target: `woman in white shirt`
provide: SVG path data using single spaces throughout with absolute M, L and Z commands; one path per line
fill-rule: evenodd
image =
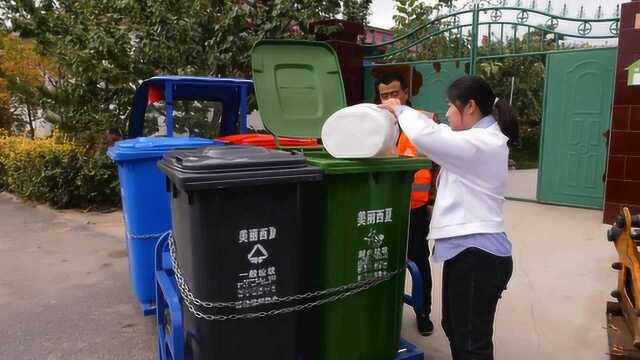
M 394 98 L 379 105 L 395 114 L 403 131 L 415 147 L 441 166 L 441 171 L 437 181 L 438 192 L 433 211 L 429 238 L 435 240 L 433 255 L 434 261 L 444 261 L 442 286 L 443 292 L 442 326 L 449 340 L 453 360 L 473 360 L 493 359 L 493 326 L 497 303 L 511 276 L 513 267 L 510 242 L 505 234 L 502 211 L 508 168 L 509 145 L 519 141 L 517 120 L 509 104 L 498 99 L 486 81 L 476 76 L 465 76 L 453 82 L 447 90 L 449 105 L 447 113 L 449 125 L 438 124 L 422 113 L 402 105 Z

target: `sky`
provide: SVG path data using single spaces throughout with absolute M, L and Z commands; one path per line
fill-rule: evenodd
M 557 14 L 566 2 L 569 12 L 569 16 L 576 17 L 579 11 L 581 5 L 584 5 L 586 17 L 594 17 L 597 10 L 598 5 L 603 5 L 603 12 L 606 17 L 611 17 L 614 13 L 617 4 L 628 2 L 628 0 L 552 0 L 552 6 Z M 394 6 L 395 0 L 373 0 L 371 8 L 372 14 L 369 19 L 370 25 L 383 28 L 390 28 L 393 24 L 393 16 L 395 12 Z M 547 5 L 547 0 L 537 0 L 538 10 L 543 8 Z M 458 6 L 466 3 L 470 0 L 457 0 Z M 437 2 L 432 0 L 421 0 L 429 5 Z M 528 6 L 532 0 L 522 0 L 522 3 Z M 508 0 L 508 3 L 512 5 L 517 1 L 515 0 Z

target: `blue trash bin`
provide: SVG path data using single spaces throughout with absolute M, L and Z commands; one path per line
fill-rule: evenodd
M 141 305 L 144 315 L 150 315 L 155 313 L 155 298 L 154 253 L 156 244 L 161 235 L 171 229 L 170 199 L 166 189 L 165 175 L 161 173 L 156 164 L 166 152 L 179 149 L 185 149 L 216 145 L 223 145 L 223 143 L 207 139 L 191 137 L 141 137 L 118 142 L 108 150 L 108 155 L 117 164 L 121 190 L 126 243 L 127 242 L 130 276 L 133 293 Z

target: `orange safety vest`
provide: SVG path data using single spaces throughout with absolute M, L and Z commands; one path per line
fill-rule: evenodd
M 414 176 L 414 179 L 411 196 L 411 209 L 419 208 L 419 207 L 427 205 L 429 201 L 430 192 L 432 187 L 432 173 L 430 169 L 423 169 L 417 171 Z M 399 138 L 397 146 L 397 151 L 399 155 L 414 157 L 417 157 L 417 151 L 415 147 L 406 136 L 403 132 Z M 435 121 L 435 114 L 433 114 L 434 119 Z

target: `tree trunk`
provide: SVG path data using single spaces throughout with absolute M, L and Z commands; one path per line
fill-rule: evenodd
M 26 105 L 28 121 L 29 129 L 29 135 L 31 139 L 35 139 L 35 126 L 34 121 L 33 112 L 30 105 Z

